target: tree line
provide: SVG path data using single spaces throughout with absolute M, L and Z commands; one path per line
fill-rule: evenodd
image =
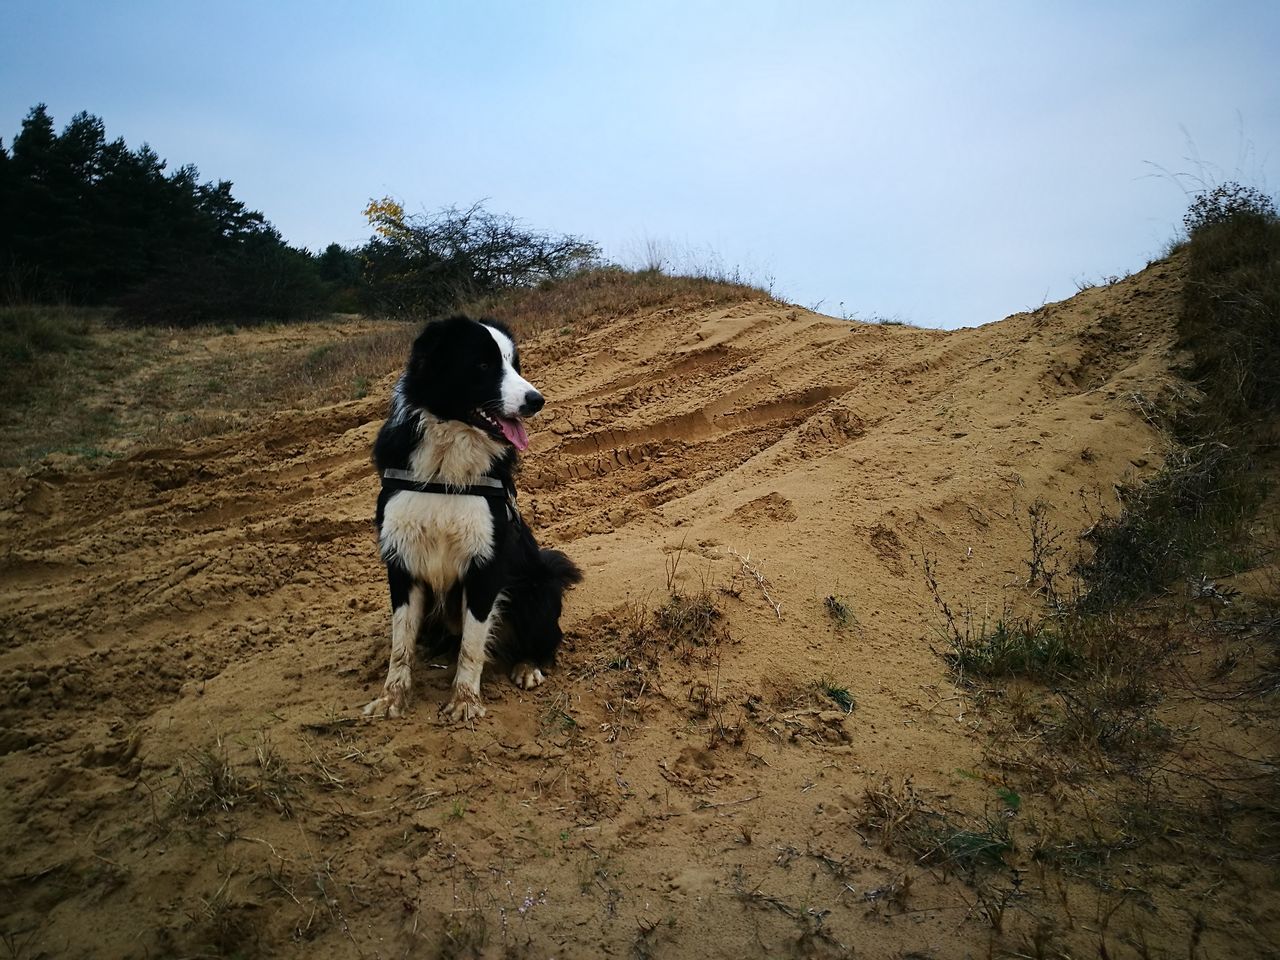
M 122 138 L 108 140 L 102 119 L 81 111 L 59 132 L 44 104 L 31 108 L 9 147 L 0 140 L 0 299 L 13 303 L 65 302 L 116 307 L 122 321 L 181 326 L 216 321 L 293 320 L 342 309 L 415 317 L 449 309 L 464 300 L 562 277 L 597 262 L 600 250 L 589 241 L 532 230 L 510 215 L 490 213 L 482 204 L 413 215 L 389 197 L 371 201 L 365 211 L 374 235 L 363 245 L 350 249 L 334 243 L 317 253 L 288 244 L 264 215 L 235 198 L 230 180 L 204 181 L 194 164 L 173 169 L 146 144 L 131 150 Z

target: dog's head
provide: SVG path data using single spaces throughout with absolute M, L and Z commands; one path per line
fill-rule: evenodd
M 522 451 L 529 445 L 522 418 L 537 413 L 544 406 L 544 396 L 520 375 L 519 355 L 510 330 L 498 321 L 490 319 L 475 320 L 458 315 L 428 323 L 415 341 L 400 389 L 407 404 L 426 410 L 437 418 L 464 422 Z

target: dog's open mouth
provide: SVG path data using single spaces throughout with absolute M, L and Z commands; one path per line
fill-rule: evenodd
M 518 417 L 506 417 L 478 409 L 472 414 L 472 422 L 496 438 L 504 439 L 515 447 L 519 451 L 523 451 L 529 446 L 529 440 L 522 419 Z

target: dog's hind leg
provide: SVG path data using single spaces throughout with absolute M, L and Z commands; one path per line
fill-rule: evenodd
M 387 565 L 392 607 L 392 630 L 389 668 L 382 695 L 365 706 L 362 714 L 372 717 L 399 717 L 404 713 L 412 687 L 412 663 L 415 653 L 415 642 L 422 624 L 427 601 L 425 585 L 415 580 L 393 561 Z
M 445 719 L 454 722 L 465 721 L 484 716 L 486 711 L 480 700 L 480 683 L 483 666 L 487 658 L 489 645 L 495 636 L 503 597 L 485 583 L 467 587 L 464 591 L 462 637 L 453 684 L 452 699 L 441 709 Z
M 560 551 L 543 549 L 538 552 L 532 574 L 522 579 L 510 592 L 504 619 L 507 630 L 507 651 L 514 663 L 510 675 L 512 682 L 521 689 L 530 690 L 541 685 L 563 639 L 559 621 L 562 611 L 562 597 L 564 592 L 582 579 L 581 570 Z

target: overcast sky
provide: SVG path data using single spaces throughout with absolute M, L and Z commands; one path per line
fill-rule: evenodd
M 635 258 L 650 239 L 682 259 L 744 270 L 789 300 L 836 315 L 887 316 L 944 328 L 983 323 L 1075 293 L 1075 282 L 1140 269 L 1176 233 L 1186 201 L 1176 174 L 1243 179 L 1274 194 L 1280 177 L 1280 2 L 1017 3 L 599 2 L 219 3 L 0 0 L 0 132 L 7 146 L 32 104 L 46 102 L 59 128 L 84 108 L 135 147 L 146 141 L 174 167 L 194 162 L 206 178 L 234 180 L 236 196 L 266 215 L 295 245 L 358 244 L 369 235 L 361 211 L 370 197 L 392 194 L 412 210 L 480 201 L 545 229 L 593 238 L 615 259 Z

